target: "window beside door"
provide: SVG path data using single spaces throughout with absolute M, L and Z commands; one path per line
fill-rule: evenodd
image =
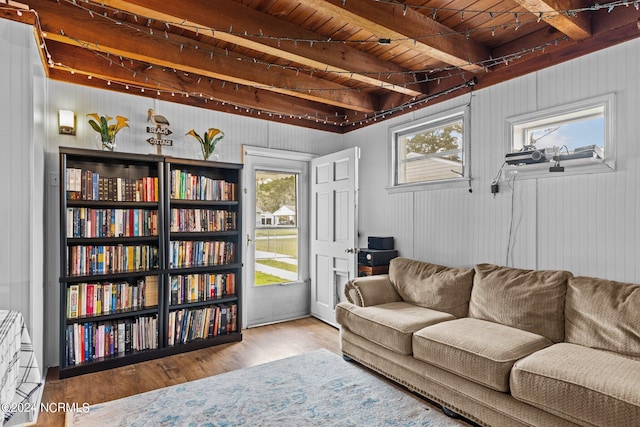
M 261 286 L 299 281 L 298 257 L 299 247 L 298 194 L 298 174 L 268 171 L 256 171 L 255 255 L 255 286 Z

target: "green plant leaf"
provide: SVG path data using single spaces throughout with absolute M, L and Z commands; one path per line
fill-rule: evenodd
M 93 120 L 90 120 L 88 121 L 91 126 L 96 132 L 101 133 L 102 130 L 101 129 L 97 122 Z

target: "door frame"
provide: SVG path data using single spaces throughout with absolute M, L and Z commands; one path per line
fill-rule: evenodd
M 310 225 L 308 181 L 309 177 L 309 164 L 315 155 L 307 153 L 242 145 L 242 162 L 245 166 L 243 170 L 243 189 L 242 193 L 244 210 L 243 227 L 245 234 L 242 238 L 246 264 L 243 269 L 243 305 L 243 328 L 252 327 L 308 316 L 310 312 L 310 275 L 309 271 L 310 247 L 309 241 L 310 235 L 309 229 Z M 302 174 L 301 167 L 277 166 L 276 161 L 291 162 L 300 162 L 305 164 L 306 180 L 300 177 L 298 184 L 298 208 L 301 214 L 298 215 L 299 227 L 298 265 L 299 281 L 278 285 L 265 285 L 263 289 L 254 286 L 254 277 L 249 277 L 254 268 L 248 268 L 250 263 L 254 263 L 254 248 L 249 246 L 254 243 L 249 241 L 248 237 L 253 238 L 250 234 L 255 228 L 255 212 L 251 212 L 251 207 L 255 205 L 255 170 L 291 172 Z M 298 295 L 305 294 L 304 309 L 290 318 L 270 318 L 249 324 L 251 319 L 249 312 L 254 301 L 249 300 L 261 291 L 270 295 L 280 303 L 282 294 L 295 299 Z M 260 302 L 271 304 L 269 300 Z

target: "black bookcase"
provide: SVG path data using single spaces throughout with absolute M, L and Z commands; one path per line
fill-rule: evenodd
M 181 159 L 160 156 L 119 153 L 60 147 L 60 357 L 59 374 L 61 378 L 92 372 L 242 339 L 240 311 L 242 270 L 241 237 L 241 179 L 242 165 Z
M 241 339 L 240 297 L 242 273 L 241 206 L 241 165 L 206 161 L 197 161 L 166 157 L 164 162 L 166 181 L 165 223 L 167 249 L 165 294 L 164 319 L 165 343 L 167 347 L 178 350 L 196 348 Z

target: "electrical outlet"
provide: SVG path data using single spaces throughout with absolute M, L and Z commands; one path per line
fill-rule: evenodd
M 59 174 L 56 172 L 50 172 L 50 175 L 49 182 L 51 186 L 58 186 L 59 184 Z

